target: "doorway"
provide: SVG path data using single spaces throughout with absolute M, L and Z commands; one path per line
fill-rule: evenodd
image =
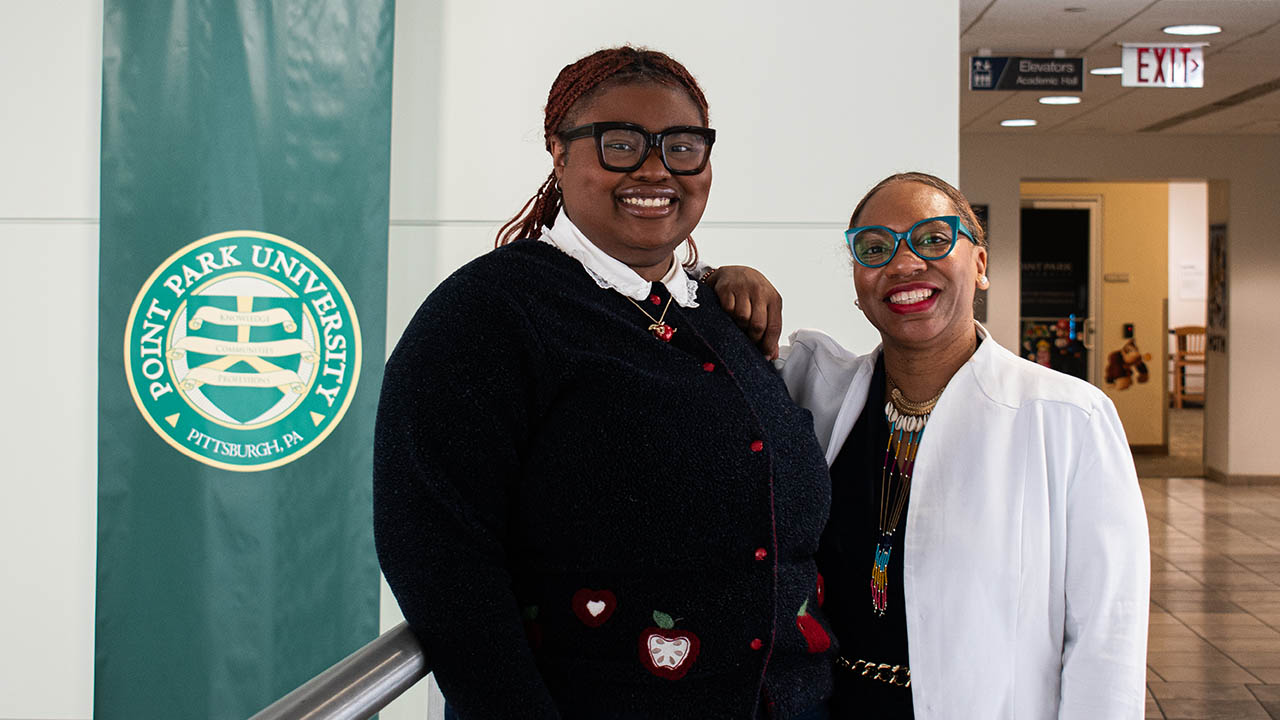
M 1101 251 L 1101 197 L 1090 197 L 1049 199 L 1024 196 L 1022 200 L 1020 227 L 1021 247 L 1020 354 L 1027 359 L 1098 385 L 1101 379 L 1095 350 L 1096 320 L 1101 314 L 1099 283 Z

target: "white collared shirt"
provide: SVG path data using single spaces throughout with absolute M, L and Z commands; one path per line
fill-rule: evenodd
M 600 287 L 616 291 L 636 301 L 646 300 L 651 294 L 651 284 L 627 265 L 608 254 L 588 239 L 572 222 L 562 208 L 556 218 L 553 226 L 544 228 L 540 240 L 554 246 L 580 262 L 586 271 Z M 696 308 L 697 281 L 689 276 L 673 251 L 670 268 L 661 281 L 677 304 L 685 308 Z

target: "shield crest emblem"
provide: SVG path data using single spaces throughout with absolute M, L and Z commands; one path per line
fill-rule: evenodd
M 191 296 L 176 321 L 169 353 L 178 387 L 191 404 L 209 419 L 229 427 L 246 428 L 264 425 L 284 415 L 305 396 L 314 377 L 318 354 L 315 325 L 301 300 L 261 277 L 243 277 L 221 280 Z

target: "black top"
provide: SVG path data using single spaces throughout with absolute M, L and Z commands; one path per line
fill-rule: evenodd
M 488 253 L 449 276 L 424 302 L 388 361 L 377 420 L 374 483 L 375 531 L 380 564 L 448 700 L 463 720 L 494 718 L 752 718 L 762 703 L 773 717 L 788 718 L 824 700 L 831 693 L 831 657 L 825 650 L 825 619 L 817 606 L 814 554 L 829 510 L 830 488 L 823 452 L 814 438 L 811 414 L 793 404 L 779 375 L 722 310 L 713 291 L 700 287 L 695 310 L 672 304 L 665 319 L 677 330 L 670 344 L 648 331 L 651 322 L 624 295 L 598 287 L 579 262 L 542 241 L 520 241 Z M 670 295 L 656 282 L 646 309 L 657 318 Z
M 880 485 L 890 430 L 885 414 L 885 370 L 883 354 L 877 359 L 866 404 L 831 468 L 833 502 L 831 518 L 822 538 L 818 561 L 825 583 L 827 601 L 824 607 L 836 635 L 841 639 L 840 654 L 851 662 L 860 660 L 891 665 L 908 665 L 908 642 L 903 585 L 903 548 L 908 512 L 905 505 L 893 541 L 888 567 L 887 608 L 883 618 L 873 607 L 871 597 L 871 571 L 879 538 Z M 857 675 L 844 668 L 835 667 L 835 694 L 832 701 L 833 717 L 913 718 L 910 689 Z M 897 496 L 897 477 L 889 489 L 890 498 Z

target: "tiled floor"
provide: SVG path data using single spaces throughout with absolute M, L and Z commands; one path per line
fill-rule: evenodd
M 1159 478 L 1141 480 L 1150 525 L 1152 557 L 1151 604 L 1148 657 L 1148 718 L 1193 718 L 1243 720 L 1254 718 L 1280 718 L 1280 486 L 1229 487 L 1199 479 Z

